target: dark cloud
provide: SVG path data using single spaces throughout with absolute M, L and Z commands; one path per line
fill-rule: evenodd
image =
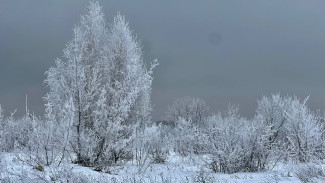
M 155 106 L 154 119 L 159 119 L 164 113 L 168 105 L 178 97 L 186 95 L 201 97 L 206 100 L 214 111 L 226 109 L 229 104 L 239 104 L 242 113 L 247 116 L 253 116 L 256 106 L 256 100 L 264 94 L 279 92 L 283 94 L 296 94 L 301 97 L 311 95 L 309 103 L 313 109 L 325 109 L 325 79 L 324 75 L 325 61 L 325 26 L 323 22 L 325 18 L 324 10 L 325 4 L 324 0 L 297 0 L 293 1 L 273 0 L 250 0 L 244 1 L 222 0 L 190 1 L 182 0 L 153 1 L 149 0 L 125 1 L 113 0 L 111 1 L 100 1 L 108 21 L 112 21 L 113 17 L 118 11 L 125 15 L 134 31 L 143 44 L 144 58 L 148 62 L 158 57 L 160 64 L 154 73 L 155 78 L 153 85 L 152 100 Z M 43 102 L 42 98 L 46 92 L 43 82 L 45 77 L 44 72 L 54 64 L 54 59 L 63 55 L 62 51 L 67 41 L 71 39 L 73 26 L 78 23 L 88 4 L 88 0 L 70 1 L 54 1 L 32 0 L 28 1 L 8 0 L 2 0 L 0 4 L 0 102 L 8 112 L 17 108 L 20 115 L 25 111 L 25 95 L 28 94 L 30 110 L 40 115 L 43 113 Z

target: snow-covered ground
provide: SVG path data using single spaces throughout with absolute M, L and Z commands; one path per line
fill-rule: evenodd
M 265 172 L 251 173 L 236 173 L 232 174 L 212 173 L 202 162 L 200 157 L 183 158 L 172 154 L 168 157 L 168 161 L 164 164 L 153 164 L 143 167 L 141 172 L 138 167 L 128 163 L 126 165 L 119 167 L 118 166 L 110 168 L 110 173 L 99 172 L 95 171 L 90 168 L 77 165 L 65 162 L 58 167 L 54 165 L 42 169 L 29 165 L 21 159 L 19 153 L 1 153 L 0 172 L 0 182 L 53 182 L 112 182 L 116 183 L 121 182 L 171 183 L 178 182 L 182 182 L 186 183 L 192 182 L 239 183 L 268 183 L 277 182 L 281 183 L 292 182 L 303 182 L 297 177 L 296 170 L 297 166 L 280 164 L 273 169 Z M 325 178 L 319 177 L 309 178 L 306 174 L 306 180 L 312 182 L 325 182 Z

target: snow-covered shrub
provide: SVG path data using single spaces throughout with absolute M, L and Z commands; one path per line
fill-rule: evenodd
M 208 146 L 207 153 L 212 155 L 210 166 L 210 168 L 215 172 L 233 173 L 243 171 L 257 171 L 262 168 L 259 159 L 259 144 L 260 138 L 257 134 L 257 131 L 254 123 L 245 119 L 240 117 L 237 107 L 229 107 L 228 111 L 222 114 L 211 116 L 208 120 L 208 126 L 205 132 L 207 137 L 206 142 Z
M 324 155 L 322 136 L 324 127 L 320 122 L 318 117 L 309 110 L 306 104 L 307 99 L 301 101 L 296 97 L 281 97 L 278 93 L 269 97 L 263 97 L 262 100 L 258 101 L 258 105 L 257 114 L 254 120 L 258 123 L 255 125 L 262 129 L 266 129 L 266 133 L 264 133 L 264 141 L 262 146 L 265 158 L 274 161 L 279 161 L 275 159 L 287 160 L 290 159 L 301 162 L 309 161 L 314 159 L 318 159 L 325 156 Z
M 50 121 L 39 120 L 35 117 L 27 113 L 23 118 L 19 119 L 14 119 L 13 112 L 8 118 L 4 119 L 0 121 L 0 151 L 10 151 L 20 149 L 24 154 L 18 157 L 23 161 L 35 166 L 40 166 L 49 165 L 57 159 L 59 151 L 62 156 L 62 148 L 61 142 L 64 142 L 63 138 L 61 139 L 59 133 L 55 133 L 59 130 L 66 130 L 66 128 L 61 128 Z M 64 112 L 64 106 L 61 111 Z
M 324 158 L 324 142 L 322 138 L 322 134 L 324 133 L 324 126 L 320 123 L 319 119 L 315 114 L 310 111 L 306 105 L 307 98 L 302 102 L 297 98 L 293 98 L 290 104 L 290 108 L 286 112 L 286 117 L 288 121 L 288 125 L 285 125 L 287 133 L 286 138 L 288 144 L 287 148 L 289 155 L 291 158 L 300 162 L 308 162 L 312 160 Z
M 0 123 L 0 150 L 3 151 L 7 151 L 7 152 L 12 150 L 15 148 L 25 148 L 28 143 L 33 132 L 32 123 L 32 119 L 26 116 L 18 120 L 14 119 L 14 111 L 10 116 L 4 119 L 3 120 L 3 116 L 1 116 Z
M 216 182 L 215 178 L 212 176 L 211 176 L 209 172 L 208 172 L 203 168 L 201 168 L 200 171 L 198 171 L 196 176 L 194 178 L 194 182 L 197 183 L 212 183 Z
M 187 156 L 193 154 L 201 154 L 205 153 L 206 143 L 204 140 L 205 135 L 203 132 L 206 127 L 206 122 L 210 113 L 209 109 L 206 105 L 205 101 L 199 98 L 195 98 L 186 96 L 188 97 L 179 98 L 174 101 L 172 105 L 168 107 L 168 110 L 166 115 L 166 119 L 165 123 L 170 124 L 162 127 L 164 127 L 164 133 L 169 135 L 173 140 L 174 151 L 178 153 L 183 156 Z
M 164 163 L 166 162 L 168 153 L 171 148 L 171 145 L 168 138 L 162 134 L 162 130 L 161 126 L 152 125 L 152 126 L 147 127 L 142 131 L 137 132 L 137 137 L 134 139 L 133 144 L 133 157 L 138 167 L 140 172 L 145 170 L 150 164 L 155 163 L 159 164 Z
M 257 113 L 254 119 L 256 121 L 256 125 L 260 130 L 264 130 L 265 133 L 260 134 L 264 136 L 261 146 L 261 152 L 263 152 L 263 157 L 261 157 L 262 161 L 267 161 L 271 159 L 278 159 L 273 155 L 276 154 L 280 157 L 285 156 L 286 152 L 284 149 L 286 149 L 286 130 L 285 126 L 287 125 L 288 121 L 285 115 L 289 105 L 290 105 L 290 98 L 282 97 L 278 94 L 276 94 L 269 97 L 263 96 L 261 100 L 258 101 L 258 105 L 256 113 Z
M 168 143 L 169 140 L 166 135 L 165 137 L 162 133 L 162 131 L 161 127 L 156 127 L 156 132 L 152 133 L 151 137 L 151 141 L 146 148 L 148 149 L 149 154 L 151 158 L 151 162 L 157 164 L 162 164 L 166 162 L 168 153 L 170 148 L 170 146 Z
M 35 117 L 27 118 L 23 118 L 21 123 L 29 126 L 30 130 L 27 136 L 28 138 L 23 146 L 20 146 L 23 154 L 19 155 L 19 159 L 28 164 L 35 167 L 43 168 L 44 166 L 48 166 L 52 164 L 59 165 L 63 160 L 67 160 L 67 156 L 68 157 L 72 155 L 71 150 L 72 152 L 69 142 L 71 131 L 71 126 L 65 126 L 62 124 L 71 124 L 73 120 L 72 118 L 71 112 L 75 112 L 73 110 L 72 101 L 70 100 L 63 106 L 60 111 L 65 118 L 63 118 L 63 122 L 56 123 L 51 108 L 47 107 L 46 110 L 45 119 L 38 119 Z M 46 106 L 49 104 L 51 103 L 47 103 Z
M 208 127 L 206 132 L 208 137 L 207 141 L 209 142 L 209 152 L 212 156 L 211 169 L 215 172 L 233 173 L 240 171 L 244 171 L 245 162 L 242 162 L 246 159 L 245 152 L 245 138 L 244 134 L 245 130 L 244 121 L 239 117 L 238 113 L 231 108 L 227 113 L 223 115 L 219 114 L 220 115 L 210 117 L 208 123 Z
M 176 121 L 176 124 L 175 131 L 171 137 L 175 139 L 173 143 L 175 152 L 176 152 L 183 156 L 187 156 L 193 154 L 200 154 L 205 152 L 204 150 L 206 143 L 202 139 L 204 135 L 202 132 L 202 128 L 194 125 L 189 121 L 184 120 L 186 119 L 180 118 Z
M 291 168 L 293 168 L 293 172 L 301 181 L 305 183 L 310 182 L 317 182 L 317 180 L 320 180 L 325 181 L 325 174 L 324 170 L 321 165 L 312 163 L 305 163 L 301 164 L 296 164 Z
M 90 178 L 85 175 L 78 173 L 73 172 L 73 167 L 69 167 L 65 165 L 64 165 L 60 167 L 58 167 L 50 168 L 49 173 L 49 177 L 51 182 L 62 182 L 81 183 L 86 183 L 93 182 Z

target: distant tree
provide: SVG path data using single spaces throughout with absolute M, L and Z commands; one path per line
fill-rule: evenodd
M 186 121 L 190 122 L 195 125 L 202 125 L 209 115 L 209 109 L 206 105 L 205 101 L 199 98 L 194 98 L 187 96 L 188 97 L 179 98 L 174 101 L 172 105 L 168 107 L 167 115 L 167 119 L 174 122 L 181 118 Z
M 204 135 L 202 132 L 206 126 L 205 126 L 208 118 L 210 114 L 209 109 L 206 105 L 205 101 L 201 99 L 187 96 L 186 97 L 178 98 L 174 101 L 172 105 L 168 107 L 166 116 L 166 120 L 170 123 L 172 128 L 163 128 L 163 134 L 174 138 L 174 150 L 183 156 L 186 156 L 192 154 L 199 154 L 204 153 L 204 148 L 205 142 L 201 142 Z

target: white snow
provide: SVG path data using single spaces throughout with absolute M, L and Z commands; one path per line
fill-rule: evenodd
M 34 167 L 23 161 L 21 153 L 1 153 L 0 171 L 0 182 L 68 182 L 132 182 L 155 183 L 194 182 L 200 182 L 203 178 L 206 182 L 225 183 L 262 183 L 277 182 L 281 183 L 294 182 L 301 182 L 297 176 L 293 173 L 294 165 L 279 164 L 272 170 L 254 173 L 237 173 L 231 174 L 213 173 L 200 161 L 201 157 L 197 156 L 184 158 L 178 156 L 174 153 L 170 153 L 168 160 L 165 164 L 153 164 L 149 165 L 144 172 L 139 172 L 138 167 L 129 162 L 122 166 L 115 166 L 110 168 L 110 173 L 100 172 L 95 171 L 90 168 L 81 166 L 74 164 L 65 162 L 59 167 L 53 165 L 48 167 L 44 167 L 44 171 L 39 171 Z M 324 179 L 319 178 L 311 180 L 314 182 L 324 182 Z

